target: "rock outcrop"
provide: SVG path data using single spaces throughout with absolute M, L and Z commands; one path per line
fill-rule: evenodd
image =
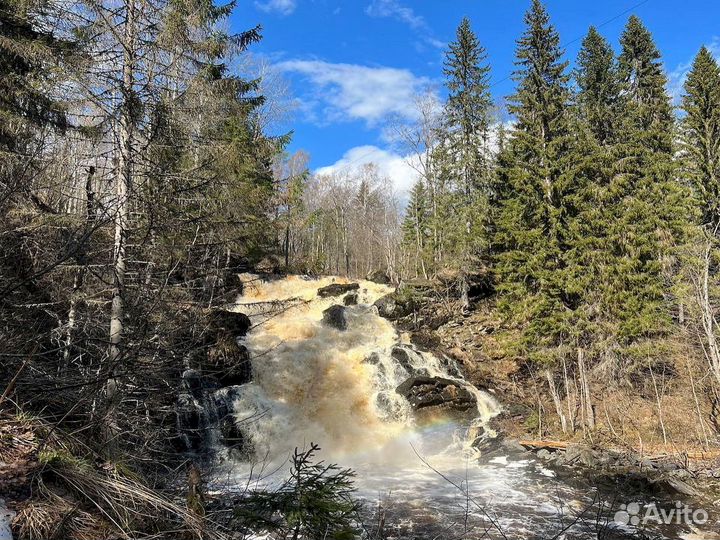
M 456 381 L 439 377 L 415 376 L 410 378 L 397 387 L 396 391 L 407 399 L 414 410 L 418 410 L 430 408 L 447 409 L 458 412 L 466 412 L 476 408 L 476 399 L 474 395 Z
M 327 286 L 318 289 L 318 295 L 322 298 L 326 298 L 340 296 L 350 292 L 359 290 L 360 286 L 358 283 L 350 283 L 346 284 L 334 283 Z
M 323 316 L 322 323 L 335 329 L 343 331 L 347 329 L 346 308 L 340 305 L 334 305 L 324 311 L 323 312 Z

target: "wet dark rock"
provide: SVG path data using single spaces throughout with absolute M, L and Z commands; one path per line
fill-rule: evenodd
M 396 360 L 407 372 L 414 375 L 414 369 L 412 365 L 411 356 L 411 352 L 403 346 L 396 346 L 392 348 L 391 354 L 392 358 Z
M 343 331 L 347 329 L 347 323 L 345 310 L 346 310 L 345 306 L 334 305 L 324 311 L 323 312 L 323 316 L 322 323 L 333 328 Z
M 413 355 L 421 354 L 413 349 L 413 348 L 406 345 L 393 346 L 391 353 L 392 358 L 411 376 L 429 376 L 428 370 L 424 368 L 418 368 L 413 365 Z
M 334 283 L 322 288 L 318 289 L 318 294 L 321 298 L 325 298 L 339 296 L 357 290 L 361 287 L 356 283 L 342 284 L 336 284 Z
M 230 386 L 241 385 L 250 382 L 252 378 L 252 366 L 249 353 L 246 347 L 237 343 L 237 340 L 230 338 L 221 341 L 209 348 L 207 355 L 207 362 L 203 367 L 206 374 L 214 377 L 219 381 L 222 386 Z
M 386 285 L 391 283 L 390 279 L 386 272 L 381 270 L 376 270 L 371 272 L 366 276 L 366 280 L 372 282 L 379 284 L 384 284 Z
M 199 399 L 205 390 L 210 386 L 199 371 L 192 369 L 188 369 L 182 375 L 182 387 L 185 392 L 190 394 L 194 398 Z
M 363 360 L 363 363 L 374 365 L 378 365 L 380 362 L 380 357 L 378 353 L 376 352 L 372 352 L 368 357 Z
M 474 408 L 476 404 L 476 399 L 468 390 L 455 381 L 438 377 L 416 376 L 410 378 L 397 387 L 396 391 L 407 399 L 414 410 L 418 410 L 433 407 L 445 408 L 461 412 L 465 412 Z
M 357 292 L 350 292 L 343 298 L 343 302 L 345 306 L 352 306 L 357 305 L 359 300 L 359 296 Z
M 197 451 L 202 448 L 204 441 L 204 436 L 202 428 L 202 412 L 190 393 L 183 392 L 178 395 L 176 406 L 177 430 L 184 447 L 183 450 L 193 451 Z
M 251 322 L 248 316 L 242 313 L 223 310 L 214 310 L 210 315 L 210 326 L 212 337 L 216 337 L 218 333 L 223 333 L 228 334 L 234 337 L 240 337 L 245 336 L 251 325 Z
M 392 293 L 382 297 L 375 302 L 374 305 L 378 310 L 378 314 L 382 317 L 392 321 L 395 321 L 411 314 L 414 308 L 414 304 L 412 300 L 400 296 L 396 293 Z

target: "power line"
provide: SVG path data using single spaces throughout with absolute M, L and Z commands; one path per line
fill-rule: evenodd
M 642 0 L 634 5 L 604 21 L 595 26 L 598 29 L 602 28 L 615 21 L 627 14 L 648 3 L 651 0 Z M 353 165 L 378 152 L 382 152 L 383 151 L 376 147 L 374 149 L 346 163 L 336 170 L 342 172 L 349 171 Z M 512 73 L 502 79 L 491 84 L 489 88 L 493 88 L 498 85 L 512 78 Z M 580 36 L 560 46 L 564 49 L 584 38 L 584 36 Z
M 597 25 L 596 28 L 599 29 L 613 22 L 649 2 L 651 0 L 643 0 L 620 13 L 619 13 Z M 561 49 L 565 49 L 570 45 L 574 44 L 584 38 L 584 36 L 580 36 L 566 43 L 561 45 Z M 512 72 L 511 74 L 496 82 L 490 85 L 490 89 L 512 78 Z

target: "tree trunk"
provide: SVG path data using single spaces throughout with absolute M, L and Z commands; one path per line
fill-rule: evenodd
M 581 406 L 585 426 L 591 430 L 595 428 L 595 416 L 591 396 L 584 356 L 584 351 L 582 348 L 578 348 L 578 363 L 580 382 Z
M 120 113 L 119 132 L 118 164 L 116 178 L 116 197 L 114 223 L 115 230 L 114 236 L 113 283 L 109 340 L 110 377 L 108 381 L 108 398 L 111 399 L 114 388 L 112 373 L 121 359 L 123 331 L 126 260 L 126 250 L 129 215 L 129 197 L 132 189 L 134 128 L 135 118 L 134 79 L 136 39 L 135 17 L 136 13 L 135 0 L 128 0 L 126 4 L 127 14 L 124 37 L 124 56 L 122 90 L 122 101 Z
M 567 420 L 563 408 L 562 402 L 558 393 L 555 383 L 553 375 L 549 369 L 545 372 L 548 383 L 551 396 L 554 402 L 555 408 L 561 423 L 561 428 L 563 433 L 566 434 L 568 433 L 568 429 Z

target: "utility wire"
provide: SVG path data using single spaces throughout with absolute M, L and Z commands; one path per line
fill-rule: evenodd
M 604 21 L 595 26 L 598 29 L 602 28 L 615 21 L 627 14 L 648 3 L 651 0 L 642 0 L 634 5 Z M 374 148 L 374 149 L 360 156 L 345 164 L 336 170 L 342 172 L 349 171 L 353 165 L 378 152 L 383 151 L 378 148 Z M 513 74 L 511 73 L 505 77 L 491 84 L 488 88 L 493 88 L 502 83 L 512 78 Z M 584 38 L 584 36 L 580 36 L 560 46 L 564 49 Z
M 649 2 L 651 0 L 643 0 L 620 13 L 619 13 L 597 25 L 596 28 L 599 29 L 604 27 Z M 501 79 L 491 84 L 490 89 L 512 78 L 513 74 L 512 73 Z M 581 36 L 561 45 L 561 49 L 565 49 L 570 45 L 582 40 L 585 36 Z

